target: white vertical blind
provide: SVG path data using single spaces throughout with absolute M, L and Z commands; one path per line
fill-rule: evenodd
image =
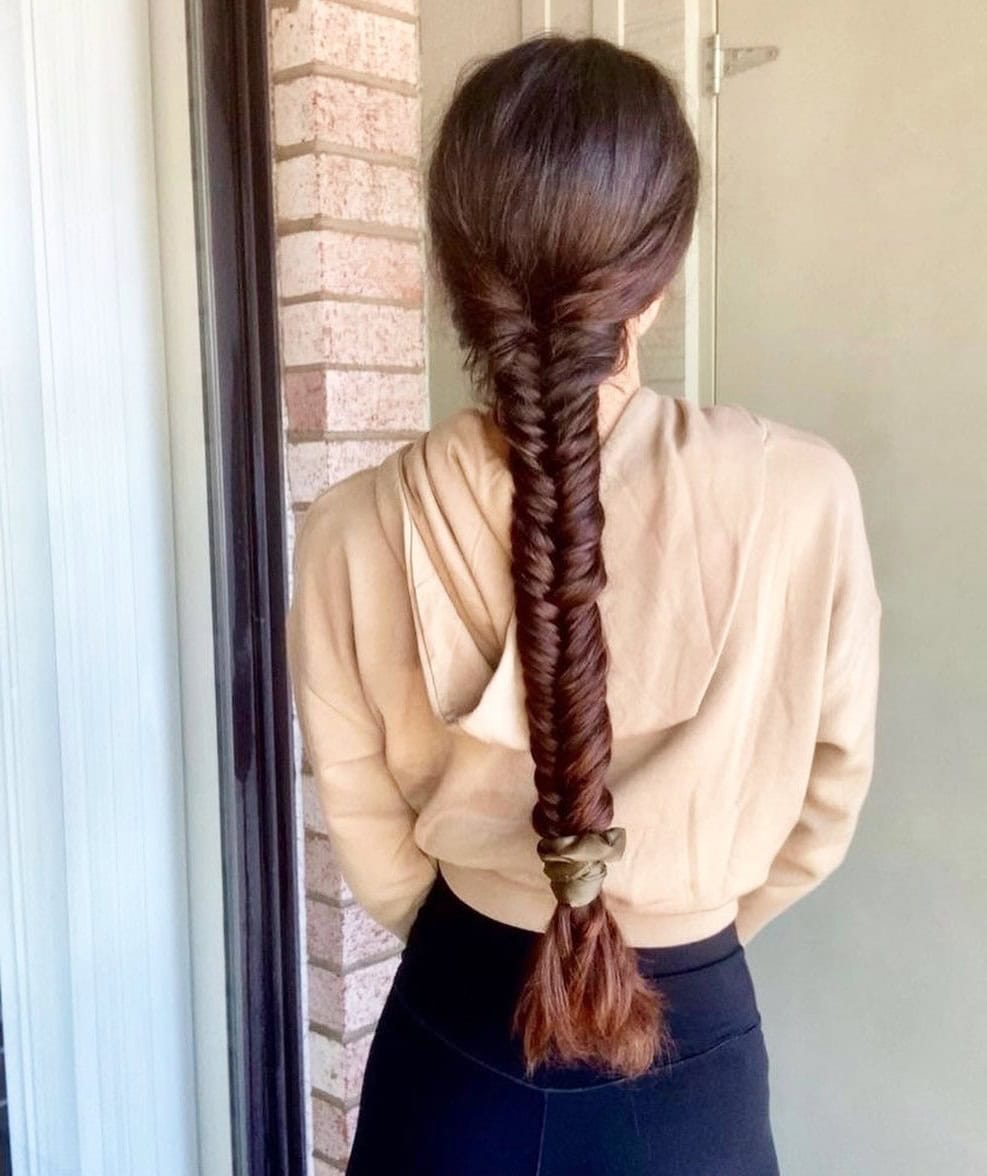
M 2 53 L 4 179 L 0 208 L 6 262 L 0 271 L 3 346 L 0 373 L 0 674 L 2 678 L 0 845 L 0 947 L 14 1176 L 183 1176 L 197 1171 L 195 1097 L 181 716 L 170 463 L 151 108 L 147 0 L 82 0 L 55 7 L 23 0 L 5 8 Z

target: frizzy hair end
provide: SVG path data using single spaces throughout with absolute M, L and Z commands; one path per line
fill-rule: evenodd
M 606 692 L 608 656 L 597 598 L 607 582 L 601 542 L 605 518 L 600 496 L 599 386 L 627 362 L 627 323 L 661 293 L 676 274 L 691 238 L 698 196 L 699 157 L 673 82 L 650 60 L 598 38 L 542 34 L 475 63 L 462 73 L 434 140 L 427 176 L 429 254 L 481 399 L 503 437 L 513 485 L 510 551 L 536 799 L 531 820 L 540 844 L 565 845 L 613 833 L 614 804 L 607 781 L 613 741 Z M 556 882 L 556 906 L 544 934 L 537 939 L 513 1019 L 531 1072 L 542 1062 L 585 1062 L 625 1075 L 639 1074 L 672 1051 L 665 996 L 639 972 L 635 951 L 626 944 L 600 889 L 566 902 L 566 887 Z M 579 873 L 600 883 L 606 868 Z

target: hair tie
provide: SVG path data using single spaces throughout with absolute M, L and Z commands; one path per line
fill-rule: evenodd
M 544 871 L 550 880 L 552 889 L 559 903 L 574 907 L 589 905 L 599 894 L 607 871 L 606 862 L 619 860 L 623 855 L 626 844 L 626 830 L 619 827 L 613 827 L 602 833 L 593 832 L 542 839 L 538 842 L 538 853 L 544 864 Z

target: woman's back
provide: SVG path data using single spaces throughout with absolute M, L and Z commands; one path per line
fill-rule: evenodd
M 601 487 L 608 582 L 599 602 L 611 659 L 607 677 L 614 752 L 608 775 L 618 823 L 627 829 L 627 854 L 609 867 L 606 887 L 612 914 L 635 947 L 682 943 L 718 930 L 736 917 L 742 942 L 837 867 L 850 840 L 872 771 L 880 612 L 856 481 L 844 458 L 821 437 L 730 405 L 705 408 L 643 388 L 628 397 L 604 385 L 600 409 L 616 419 L 603 441 Z M 459 896 L 491 917 L 529 929 L 543 930 L 554 903 L 533 847 L 531 767 L 509 563 L 511 480 L 486 414 L 467 408 L 372 468 L 340 481 L 311 506 L 296 544 L 296 574 L 290 629 L 293 676 L 321 699 L 304 708 L 306 741 L 336 852 L 355 895 L 381 923 L 404 936 L 434 876 L 434 858 Z

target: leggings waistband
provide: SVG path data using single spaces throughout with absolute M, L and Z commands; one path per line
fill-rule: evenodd
M 409 938 L 408 948 L 412 951 L 423 950 L 428 943 L 430 952 L 451 943 L 496 948 L 500 958 L 507 962 L 527 955 L 540 933 L 500 922 L 476 910 L 458 897 L 440 872 L 416 918 L 414 936 Z M 719 961 L 737 950 L 740 946 L 735 922 L 702 939 L 677 945 L 634 948 L 642 974 L 655 978 L 687 971 Z M 438 937 L 438 943 L 432 943 L 433 935 Z
M 396 992 L 424 1023 L 492 1066 L 520 1075 L 521 1060 L 517 1044 L 510 1040 L 509 1023 L 524 978 L 530 953 L 541 934 L 491 919 L 459 899 L 440 873 L 412 925 L 395 981 Z M 728 1037 L 760 1023 L 753 986 L 734 922 L 708 937 L 686 944 L 635 949 L 642 974 L 656 983 L 667 999 L 676 1061 L 700 1053 Z M 540 1081 L 558 1086 L 587 1085 L 599 1080 L 586 1066 L 562 1070 L 546 1068 Z

